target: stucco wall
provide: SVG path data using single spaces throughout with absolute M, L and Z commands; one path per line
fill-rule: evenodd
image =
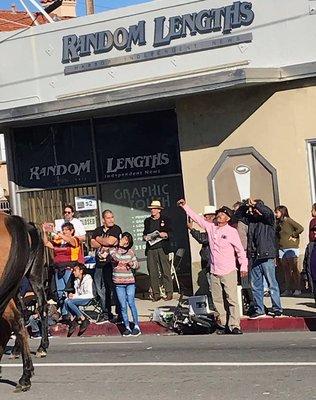
M 311 196 L 306 139 L 316 139 L 316 115 L 315 111 L 316 97 L 316 91 L 315 82 L 310 81 L 308 87 L 297 87 L 293 84 L 281 87 L 271 85 L 241 89 L 183 99 L 177 102 L 177 110 L 179 126 L 179 135 L 185 192 L 187 201 L 195 210 L 202 210 L 204 205 L 209 204 L 207 177 L 216 162 L 224 150 L 252 146 L 277 169 L 280 203 L 286 205 L 289 209 L 291 216 L 305 227 L 305 231 L 301 236 L 301 248 L 303 252 L 308 236 L 308 223 L 310 218 Z M 192 255 L 195 275 L 199 268 L 198 245 L 191 239 Z

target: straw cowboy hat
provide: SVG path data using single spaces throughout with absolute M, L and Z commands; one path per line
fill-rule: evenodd
M 215 214 L 216 212 L 216 208 L 215 206 L 207 205 L 209 206 L 204 206 L 204 210 L 202 214 L 203 215 L 211 214 Z
M 150 209 L 159 209 L 161 210 L 165 208 L 163 206 L 162 208 L 161 202 L 157 200 L 153 200 L 149 206 L 147 207 Z

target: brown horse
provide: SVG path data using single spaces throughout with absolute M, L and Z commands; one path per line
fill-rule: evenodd
M 23 373 L 15 390 L 17 392 L 28 390 L 31 386 L 31 377 L 34 372 L 28 341 L 28 337 L 22 316 L 17 306 L 16 296 L 23 276 L 30 270 L 40 250 L 40 246 L 41 240 L 35 228 L 28 224 L 20 217 L 0 213 L 0 361 L 4 352 L 12 331 L 15 333 L 22 355 L 23 363 Z
M 25 275 L 28 279 L 33 290 L 37 301 L 37 307 L 41 320 L 41 330 L 42 336 L 41 341 L 36 353 L 36 358 L 41 358 L 46 357 L 49 345 L 48 332 L 48 308 L 46 294 L 44 286 L 45 277 L 44 258 L 44 243 L 34 224 L 30 223 L 27 226 L 30 238 L 33 244 L 34 244 L 35 252 L 30 258 L 29 268 L 27 270 Z M 26 307 L 23 299 L 19 293 L 16 300 L 18 300 L 17 305 L 23 315 L 26 311 Z M 21 352 L 21 348 L 17 339 L 12 351 L 12 358 L 18 358 Z

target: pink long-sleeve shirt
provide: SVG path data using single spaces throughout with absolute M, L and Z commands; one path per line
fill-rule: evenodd
M 189 217 L 205 229 L 208 235 L 211 256 L 210 265 L 211 274 L 222 276 L 229 274 L 236 269 L 236 260 L 235 255 L 236 253 L 240 266 L 240 270 L 246 272 L 248 271 L 248 260 L 244 249 L 243 248 L 239 235 L 236 229 L 227 224 L 227 225 L 220 227 L 211 222 L 205 220 L 204 217 L 197 214 L 188 206 L 184 204 L 183 208 Z

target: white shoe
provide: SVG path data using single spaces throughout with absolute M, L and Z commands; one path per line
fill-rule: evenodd
M 292 292 L 290 290 L 286 290 L 280 295 L 283 297 L 287 297 L 292 296 Z
M 301 290 L 295 290 L 293 294 L 293 296 L 296 296 L 297 297 L 301 295 Z

